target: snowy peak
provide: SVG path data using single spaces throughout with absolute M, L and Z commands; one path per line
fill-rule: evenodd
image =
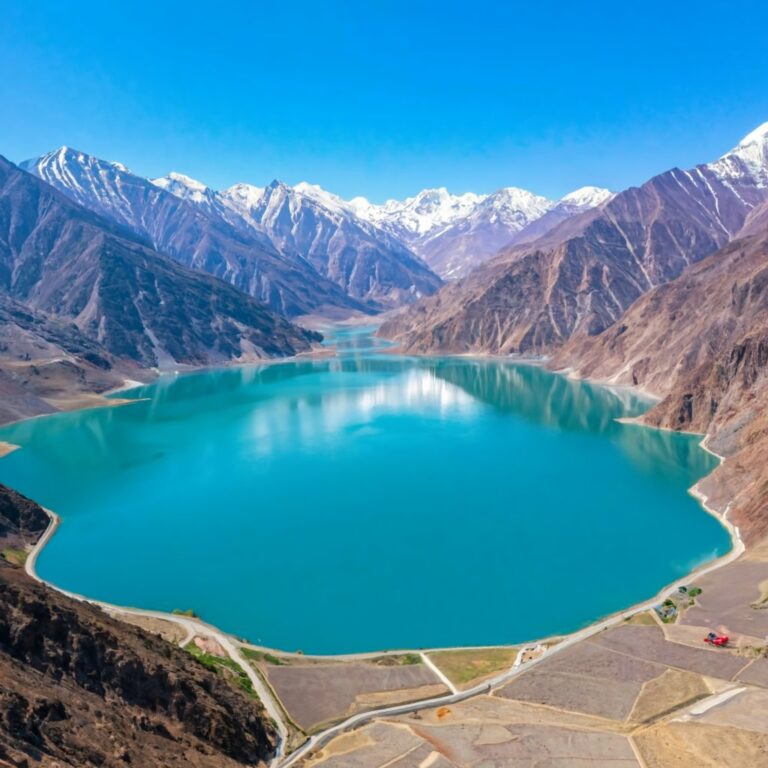
M 154 185 L 164 190 L 173 194 L 177 197 L 199 203 L 211 199 L 215 193 L 203 183 L 183 174 L 176 172 L 171 172 L 166 176 L 150 180 Z
M 573 191 L 562 197 L 558 202 L 560 204 L 571 206 L 581 209 L 588 209 L 596 207 L 611 199 L 616 194 L 609 190 L 593 186 L 584 186 Z
M 357 215 L 407 240 L 411 240 L 429 235 L 469 215 L 487 196 L 470 193 L 459 195 L 452 194 L 444 187 L 423 190 L 416 195 L 401 201 L 389 200 L 383 205 L 372 204 L 364 197 L 356 197 L 348 204 Z
M 20 167 L 46 180 L 50 180 L 65 185 L 72 185 L 81 189 L 88 179 L 96 176 L 103 177 L 118 174 L 131 174 L 130 170 L 124 165 L 118 162 L 105 161 L 83 152 L 65 145 L 38 158 L 25 161 L 20 163 Z
M 265 195 L 266 188 L 253 185 L 246 183 L 238 183 L 220 192 L 222 198 L 238 206 L 247 210 L 257 207 Z
M 730 183 L 751 184 L 760 188 L 768 187 L 768 122 L 765 122 L 745 136 L 736 147 L 708 166 L 711 171 L 722 180 Z
M 476 219 L 485 219 L 493 223 L 499 222 L 509 226 L 514 230 L 521 228 L 527 223 L 540 217 L 554 206 L 554 202 L 544 197 L 516 187 L 503 188 L 488 196 L 478 205 L 471 218 Z
M 317 185 L 306 182 L 300 182 L 292 188 L 299 195 L 305 197 L 333 212 L 347 214 L 356 214 L 350 203 Z

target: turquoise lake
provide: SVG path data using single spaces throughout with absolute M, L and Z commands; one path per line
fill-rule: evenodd
M 413 358 L 387 354 L 367 330 L 344 330 L 328 335 L 339 351 L 331 358 L 222 369 L 167 377 L 123 395 L 138 401 L 125 406 L 60 414 L 1 428 L 0 439 L 22 447 L 0 461 L 0 479 L 62 515 L 62 526 L 38 558 L 39 575 L 63 588 L 113 603 L 163 610 L 193 608 L 205 621 L 266 646 L 316 653 L 510 643 L 570 631 L 652 595 L 699 564 L 730 550 L 728 533 L 686 491 L 716 464 L 693 437 L 616 423 L 616 417 L 640 414 L 648 405 L 637 398 L 512 362 L 449 358 Z

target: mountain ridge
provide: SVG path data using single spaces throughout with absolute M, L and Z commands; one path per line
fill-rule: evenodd
M 39 341 L 21 354 L 46 356 L 40 342 L 41 328 L 50 335 L 52 331 L 45 324 L 68 322 L 80 348 L 90 343 L 89 362 L 108 370 L 118 360 L 140 368 L 208 364 L 236 359 L 259 359 L 311 350 L 319 335 L 297 328 L 262 304 L 216 278 L 187 269 L 169 257 L 153 251 L 142 238 L 132 237 L 126 228 L 85 209 L 44 182 L 0 157 L 0 294 L 38 316 L 36 331 L 31 319 L 25 320 L 27 332 L 34 329 Z M 59 338 L 53 340 L 66 354 L 70 353 Z
M 584 330 L 593 336 L 613 324 L 636 299 L 655 286 L 678 276 L 688 265 L 717 251 L 739 232 L 751 210 L 768 197 L 768 191 L 748 171 L 740 180 L 732 175 L 718 174 L 722 160 L 685 171 L 676 168 L 654 177 L 640 187 L 629 188 L 589 211 L 569 217 L 531 243 L 513 246 L 457 283 L 446 286 L 438 294 L 393 317 L 382 326 L 379 333 L 400 342 L 410 352 L 474 352 L 542 354 L 564 343 L 575 332 Z

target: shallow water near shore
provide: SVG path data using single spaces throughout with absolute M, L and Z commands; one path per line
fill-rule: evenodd
M 166 378 L 119 395 L 142 401 L 120 407 L 59 414 L 0 428 L 0 440 L 22 447 L 0 460 L 0 479 L 62 515 L 62 525 L 38 558 L 37 573 L 62 588 L 116 604 L 161 610 L 190 609 L 222 629 L 267 646 L 310 653 L 340 653 L 380 649 L 505 644 L 571 631 L 652 595 L 699 564 L 731 549 L 727 532 L 686 490 L 717 464 L 694 437 L 618 423 L 614 419 L 640 414 L 648 405 L 633 395 L 567 379 L 531 365 L 465 358 L 412 358 L 387 354 L 368 329 L 344 329 L 328 334 L 339 354 L 332 358 L 213 370 Z

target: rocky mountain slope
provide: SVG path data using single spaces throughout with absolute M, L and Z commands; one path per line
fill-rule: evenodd
M 735 241 L 684 272 L 680 277 L 645 294 L 614 325 L 595 337 L 580 332 L 554 357 L 553 366 L 570 366 L 581 375 L 614 383 L 639 386 L 663 398 L 643 420 L 648 424 L 709 434 L 708 445 L 730 459 L 704 481 L 704 489 L 722 509 L 733 501 L 732 517 L 749 539 L 756 540 L 768 534 L 768 379 L 768 202 L 755 213 L 761 229 Z M 753 221 L 746 230 L 752 233 Z
M 0 157 L 0 293 L 36 312 L 74 322 L 82 335 L 99 346 L 88 351 L 92 364 L 105 368 L 106 355 L 144 367 L 190 364 L 194 365 L 286 355 L 308 350 L 319 336 L 292 325 L 260 303 L 218 279 L 188 269 L 144 245 L 124 229 L 82 208 L 43 182 Z
M 104 161 L 73 149 L 63 147 L 40 158 L 23 163 L 22 167 L 57 189 L 82 206 L 128 229 L 152 248 L 170 256 L 186 266 L 221 278 L 287 316 L 296 316 L 314 312 L 363 310 L 363 305 L 348 296 L 336 285 L 322 276 L 304 260 L 287 258 L 280 254 L 262 233 L 240 231 L 204 205 L 193 204 L 132 173 L 124 165 Z
M 178 173 L 154 180 L 155 184 L 227 221 L 245 236 L 265 237 L 277 251 L 293 262 L 307 262 L 321 275 L 335 284 L 346 294 L 374 309 L 390 308 L 414 301 L 437 290 L 442 282 L 400 240 L 369 222 L 360 219 L 345 201 L 314 185 L 304 183 L 291 187 L 276 180 L 265 188 L 240 183 L 219 193 Z
M 576 190 L 556 202 L 521 189 L 510 187 L 501 189 L 490 195 L 477 195 L 470 193 L 458 196 L 451 194 L 444 188 L 423 191 L 414 197 L 401 201 L 391 200 L 381 206 L 373 205 L 363 198 L 356 198 L 349 202 L 360 216 L 376 223 L 404 241 L 446 280 L 457 280 L 493 256 L 504 247 L 540 236 L 567 218 L 601 204 L 612 196 L 608 190 L 592 187 Z
M 0 424 L 44 413 L 56 412 L 59 398 L 70 400 L 96 393 L 101 393 L 121 385 L 126 376 L 141 378 L 142 372 L 128 361 L 117 361 L 97 342 L 85 336 L 73 322 L 57 318 L 29 308 L 7 296 L 0 295 Z
M 77 602 L 30 579 L 23 570 L 0 558 L 0 764 L 11 766 L 41 765 L 59 768 L 114 767 L 118 766 L 222 768 L 265 765 L 275 750 L 276 734 L 260 703 L 210 671 L 184 651 L 137 628 L 115 621 L 91 604 Z M 0 548 L 21 548 L 37 540 L 49 522 L 39 505 L 0 485 Z
M 632 303 L 649 290 L 680 275 L 687 266 L 705 258 L 725 245 L 741 230 L 750 211 L 768 197 L 761 169 L 754 159 L 763 157 L 768 137 L 768 124 L 752 133 L 719 161 L 687 171 L 674 169 L 651 179 L 641 187 L 628 189 L 594 209 L 567 219 L 533 243 L 512 247 L 458 283 L 446 286 L 436 296 L 421 302 L 382 326 L 380 334 L 399 340 L 408 351 L 490 352 L 535 354 L 550 351 L 567 341 L 575 333 L 597 334 L 614 323 Z

